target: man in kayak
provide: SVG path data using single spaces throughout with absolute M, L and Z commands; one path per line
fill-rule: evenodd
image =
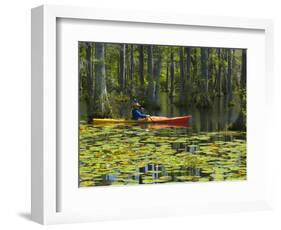
M 133 103 L 132 115 L 132 119 L 135 120 L 144 119 L 150 117 L 150 116 L 144 113 L 140 110 L 141 105 L 137 102 Z

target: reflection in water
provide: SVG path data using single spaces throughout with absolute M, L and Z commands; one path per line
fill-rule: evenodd
M 169 97 L 167 92 L 161 92 L 160 97 L 161 110 L 152 110 L 147 108 L 146 113 L 151 115 L 160 116 L 164 116 L 173 117 L 187 115 L 192 115 L 192 128 L 194 132 L 199 132 L 206 131 L 204 132 L 213 131 L 218 131 L 227 130 L 228 126 L 236 120 L 239 114 L 240 110 L 240 105 L 239 98 L 234 98 L 234 102 L 232 107 L 228 107 L 228 99 L 223 97 L 215 98 L 213 104 L 212 108 L 208 109 L 199 109 L 192 105 L 183 106 L 179 107 L 173 104 L 173 98 Z M 131 104 L 132 103 L 128 102 L 121 105 L 119 117 L 122 118 L 129 118 L 131 115 Z M 80 104 L 80 115 L 82 119 L 86 117 L 86 113 L 85 102 L 81 101 Z
M 228 99 L 223 97 L 215 98 L 212 108 L 208 109 L 199 109 L 194 106 L 178 107 L 173 104 L 170 99 L 165 92 L 161 92 L 161 111 L 159 112 L 148 111 L 152 113 L 152 114 L 172 117 L 175 116 L 180 116 L 190 114 L 193 118 L 192 124 L 193 130 L 197 132 L 204 131 L 208 132 L 209 131 L 217 131 L 226 130 L 229 124 L 235 121 L 239 115 L 240 109 L 240 103 L 238 97 L 234 102 L 232 107 L 228 107 Z

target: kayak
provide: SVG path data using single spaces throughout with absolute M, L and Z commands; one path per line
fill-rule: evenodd
M 192 117 L 191 115 L 186 115 L 188 116 L 172 117 L 168 117 L 152 116 L 144 119 L 136 120 L 117 119 L 103 118 L 94 118 L 93 120 L 94 124 L 114 123 L 118 124 L 119 123 L 124 123 L 141 124 L 152 123 L 171 124 L 188 124 Z

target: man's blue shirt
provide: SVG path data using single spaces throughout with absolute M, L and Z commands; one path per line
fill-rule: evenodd
M 136 120 L 143 118 L 146 118 L 146 115 L 137 109 L 133 109 L 132 112 L 132 117 L 135 121 Z

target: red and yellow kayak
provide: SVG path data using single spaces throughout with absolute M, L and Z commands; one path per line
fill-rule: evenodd
M 188 116 L 172 117 L 168 117 L 152 116 L 144 119 L 136 120 L 117 119 L 103 118 L 94 118 L 93 120 L 94 124 L 103 124 L 114 123 L 118 124 L 119 123 L 130 123 L 134 124 L 143 123 L 148 123 L 175 124 L 188 124 L 192 117 L 191 115 L 186 115 Z

